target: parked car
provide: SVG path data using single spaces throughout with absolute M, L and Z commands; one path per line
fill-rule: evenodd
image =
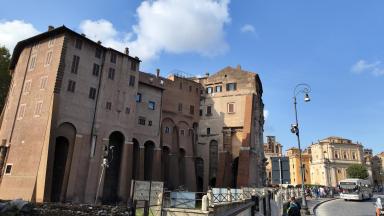
M 384 198 L 377 198 L 377 200 L 375 204 L 376 208 L 376 216 L 383 216 L 384 214 Z

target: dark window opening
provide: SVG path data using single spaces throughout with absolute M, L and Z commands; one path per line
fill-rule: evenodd
M 153 101 L 149 101 L 148 106 L 149 109 L 154 110 L 155 110 L 155 102 Z
M 76 39 L 75 46 L 76 48 L 81 50 L 82 48 L 82 40 L 80 39 Z
M 135 84 L 135 76 L 131 75 L 130 74 L 129 81 L 129 86 L 134 86 Z
M 99 74 L 100 66 L 98 64 L 94 64 L 93 66 L 93 70 L 92 74 L 95 76 L 99 76 Z
M 78 70 L 79 63 L 80 57 L 75 55 L 74 54 L 71 68 L 71 73 L 77 74 Z
M 115 74 L 115 69 L 113 68 L 109 68 L 108 77 L 109 79 L 114 80 Z
M 137 93 L 136 98 L 136 102 L 141 102 L 142 98 L 142 97 L 141 93 Z
M 89 98 L 94 100 L 96 96 L 96 88 L 91 87 L 89 93 Z
M 67 91 L 71 92 L 75 92 L 76 82 L 72 80 L 69 80 L 68 82 Z
M 212 107 L 211 106 L 207 106 L 207 111 L 206 115 L 209 116 L 213 115 L 212 114 Z
M 237 84 L 235 83 L 227 83 L 226 86 L 226 90 L 229 91 L 235 91 L 237 88 Z
M 107 102 L 106 104 L 106 108 L 107 110 L 111 110 L 112 103 L 111 102 Z

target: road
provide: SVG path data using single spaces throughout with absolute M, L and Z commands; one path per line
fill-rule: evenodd
M 320 205 L 316 210 L 315 214 L 318 216 L 370 216 L 375 215 L 375 208 L 374 204 L 376 200 L 374 197 L 373 199 L 362 201 L 345 201 L 341 199 L 330 201 Z M 378 196 L 373 196 L 376 197 Z

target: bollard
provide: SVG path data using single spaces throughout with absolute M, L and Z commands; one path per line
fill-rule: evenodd
M 208 208 L 209 200 L 207 195 L 204 195 L 202 198 L 202 205 L 201 210 L 204 211 L 208 211 Z
M 215 206 L 213 204 L 213 194 L 212 190 L 208 190 L 207 193 L 208 203 L 210 207 L 211 207 Z
M 227 200 L 228 202 L 232 202 L 232 199 L 231 190 L 229 187 L 227 190 Z

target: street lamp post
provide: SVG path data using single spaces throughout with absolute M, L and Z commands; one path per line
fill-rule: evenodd
M 309 213 L 306 199 L 305 194 L 305 186 L 304 188 L 305 182 L 305 171 L 303 167 L 302 156 L 302 152 L 300 142 L 299 126 L 298 122 L 297 107 L 297 101 L 296 96 L 300 93 L 304 94 L 305 95 L 304 99 L 305 103 L 310 101 L 309 95 L 308 95 L 311 91 L 310 85 L 303 83 L 296 85 L 294 89 L 294 93 L 293 97 L 294 103 L 295 118 L 295 122 L 296 123 L 291 126 L 291 132 L 297 135 L 297 139 L 299 151 L 300 166 L 301 172 L 301 177 L 302 185 L 301 183 L 302 189 L 302 207 L 301 207 L 303 215 L 309 215 Z

